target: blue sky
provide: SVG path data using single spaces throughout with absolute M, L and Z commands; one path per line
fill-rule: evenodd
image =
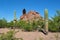
M 31 9 L 32 10 L 36 11 L 40 13 L 40 15 L 44 17 L 44 9 L 47 8 L 49 12 L 49 18 L 55 15 L 56 11 L 56 10 L 60 10 L 60 0 L 0 0 L 0 19 L 4 18 L 8 21 L 10 21 L 14 19 L 14 10 L 16 10 L 16 13 L 17 19 L 20 19 L 20 17 L 22 14 L 22 10 L 25 8 L 28 13 Z

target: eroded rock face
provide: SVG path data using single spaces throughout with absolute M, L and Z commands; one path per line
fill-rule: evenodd
M 31 11 L 27 13 L 22 15 L 20 18 L 20 20 L 29 21 L 37 20 L 41 19 L 41 17 L 38 12 L 32 11 Z

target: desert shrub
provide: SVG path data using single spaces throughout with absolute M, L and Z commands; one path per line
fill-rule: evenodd
M 26 31 L 32 31 L 33 30 L 32 27 L 32 23 L 28 22 L 28 23 L 24 21 L 21 22 L 23 23 L 20 23 L 22 29 L 24 29 Z
M 49 24 L 49 31 L 52 32 L 57 32 L 58 31 L 58 27 L 56 27 L 56 25 L 52 22 L 54 21 L 50 21 Z
M 38 21 L 33 21 L 32 25 L 33 29 L 33 30 L 37 30 L 38 27 L 37 22 Z
M 32 23 L 29 22 L 25 24 L 24 30 L 28 31 L 32 31 L 33 29 Z
M 14 37 L 15 32 L 14 31 L 10 31 L 5 34 L 0 35 L 0 40 L 17 40 L 19 39 Z
M 19 26 L 17 21 L 15 24 L 13 21 L 7 23 L 7 28 L 17 28 Z
M 41 28 L 44 28 L 44 22 L 41 20 L 37 20 L 39 21 L 33 21 L 32 25 L 34 30 L 41 30 Z
M 26 24 L 26 22 L 22 20 L 20 20 L 18 24 L 19 24 L 20 28 L 24 28 L 24 27 Z
M 21 28 L 20 25 L 20 20 L 18 20 L 15 24 L 16 28 Z
M 13 27 L 14 25 L 13 21 L 7 23 L 7 28 Z
M 59 34 L 57 32 L 54 36 L 56 39 L 57 40 L 59 40 Z
M 41 30 L 45 28 L 44 25 L 44 20 L 40 19 L 37 21 L 37 27 L 38 31 L 43 31 Z
M 39 29 L 43 28 L 44 24 L 43 25 L 43 21 L 40 20 L 36 21 L 35 20 L 32 22 L 28 21 L 28 22 L 21 20 L 20 19 L 19 23 L 18 23 L 20 28 L 25 30 L 26 31 L 33 31 L 38 29 L 39 28 Z M 40 27 L 38 27 L 39 25 Z
M 60 11 L 57 11 L 57 14 L 53 17 L 51 17 L 53 18 L 49 20 L 49 31 L 54 32 L 60 32 Z
M 0 40 L 12 40 L 13 38 L 13 31 L 9 31 L 9 32 L 6 33 L 8 34 L 3 34 L 0 36 Z
M 0 19 L 0 28 L 5 28 L 7 25 L 7 21 L 4 17 L 3 19 Z

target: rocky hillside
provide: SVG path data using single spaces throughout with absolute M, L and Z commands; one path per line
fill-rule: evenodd
M 21 20 L 30 21 L 36 20 L 37 21 L 42 18 L 39 13 L 34 11 L 29 11 L 27 14 L 25 9 L 24 8 L 23 13 L 23 14 L 20 18 Z

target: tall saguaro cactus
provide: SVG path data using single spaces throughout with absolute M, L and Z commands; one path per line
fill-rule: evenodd
M 13 20 L 14 24 L 14 28 L 16 25 L 16 20 L 17 22 L 16 15 L 16 9 L 14 12 L 14 22 Z
M 16 20 L 16 9 L 14 12 L 14 20 Z
M 45 30 L 48 34 L 48 9 L 46 9 L 44 10 L 44 14 L 45 24 Z

